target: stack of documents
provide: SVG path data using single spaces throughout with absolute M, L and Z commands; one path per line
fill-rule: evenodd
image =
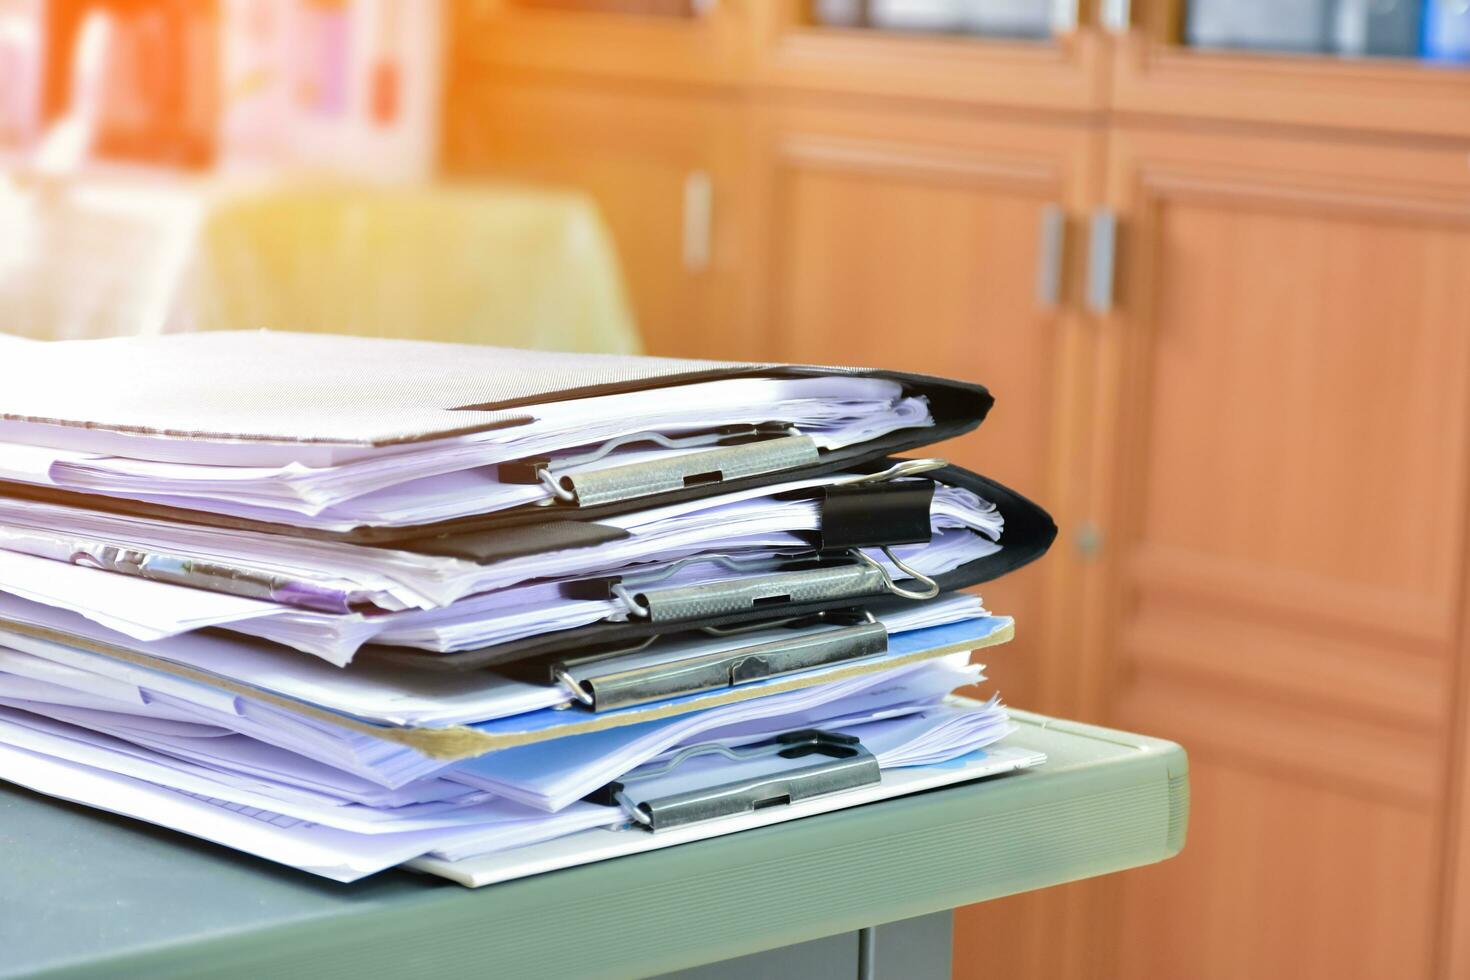
M 331 336 L 252 332 L 47 343 L 0 337 L 0 780 L 134 817 L 345 882 L 403 863 L 475 885 L 743 829 L 1037 764 L 1039 755 L 998 744 L 1010 727 L 1003 706 L 951 694 L 982 679 L 970 652 L 1010 639 L 1013 624 L 964 591 L 1042 556 L 1056 532 L 1044 511 L 1004 486 L 939 460 L 895 456 L 978 426 L 992 401 L 980 386 L 888 371 L 547 353 Z

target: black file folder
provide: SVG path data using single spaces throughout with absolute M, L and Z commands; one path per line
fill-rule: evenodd
M 658 584 L 628 567 L 602 577 L 552 576 L 563 599 L 619 599 L 629 615 L 448 653 L 369 643 L 359 658 L 423 670 L 500 669 L 566 685 L 593 711 L 741 683 L 878 655 L 888 635 L 874 615 L 992 580 L 1045 554 L 1057 530 L 1042 508 L 997 482 L 941 461 L 894 456 L 975 429 L 991 409 L 992 396 L 978 384 L 895 371 L 524 351 L 459 345 L 261 331 L 46 343 L 7 342 L 0 375 L 0 440 L 44 448 L 70 476 L 53 480 L 51 469 L 11 470 L 0 494 L 93 512 L 144 517 L 167 525 L 225 529 L 465 560 L 483 565 L 608 544 L 630 536 L 616 518 L 650 509 L 761 489 L 815 501 L 820 519 L 798 559 L 763 559 L 761 570 L 686 584 Z M 996 507 L 1003 522 L 999 549 L 931 577 L 904 563 L 893 549 L 931 541 L 931 503 L 938 486 L 968 490 Z M 412 503 L 402 521 L 312 523 L 317 497 L 292 498 L 308 480 L 337 480 L 347 470 Z M 450 519 L 417 522 L 419 481 L 468 475 Z M 692 637 L 720 638 L 685 660 L 653 670 L 648 657 Z M 229 592 L 231 567 L 180 584 Z M 722 401 L 726 425 L 696 397 L 715 388 L 742 393 Z M 769 630 L 815 624 L 819 633 L 782 643 Z M 723 641 L 748 630 L 766 630 L 746 648 Z M 833 417 L 851 425 L 840 439 L 821 425 Z M 338 502 L 371 496 L 352 482 Z M 689 560 L 719 560 L 717 541 Z M 772 406 L 791 406 L 788 417 L 758 418 Z M 108 570 L 150 576 L 123 560 Z M 739 379 L 744 386 L 688 387 Z
M 699 594 L 694 587 L 675 597 L 669 614 L 621 622 L 603 622 L 456 653 L 425 653 L 400 647 L 366 646 L 358 655 L 365 660 L 433 670 L 459 670 L 497 667 L 529 661 L 554 665 L 561 658 L 594 652 L 600 655 L 641 650 L 652 641 L 693 631 L 731 630 L 776 620 L 786 622 L 844 610 L 893 608 L 991 581 L 1043 556 L 1055 538 L 1057 527 L 1043 509 L 1009 488 L 959 467 L 946 465 L 900 483 L 879 483 L 828 496 L 822 526 L 811 541 L 823 559 L 817 562 L 792 561 L 789 571 L 728 582 Z M 933 577 L 932 593 L 919 597 L 893 593 L 882 576 L 852 556 L 857 547 L 877 548 L 928 541 L 928 503 L 935 481 L 971 490 L 997 506 L 1005 521 L 1001 550 Z M 598 526 L 594 521 L 548 527 L 528 526 L 482 532 L 474 537 L 477 560 L 493 561 L 497 558 L 569 547 L 572 540 L 594 542 L 587 531 Z M 604 594 L 618 582 L 614 577 L 567 586 L 569 595 Z M 467 540 L 446 536 L 444 546 L 468 557 Z M 900 460 L 882 460 L 865 466 L 876 474 L 902 464 Z

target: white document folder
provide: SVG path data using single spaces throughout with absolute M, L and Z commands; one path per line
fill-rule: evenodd
M 660 832 L 651 832 L 634 827 L 594 828 L 541 843 L 455 861 L 425 856 L 408 862 L 407 867 L 445 877 L 468 887 L 478 887 L 612 858 L 626 856 L 808 817 L 927 790 L 998 775 L 1045 763 L 1044 753 L 998 745 L 945 765 L 884 770 L 880 782 L 859 789 Z

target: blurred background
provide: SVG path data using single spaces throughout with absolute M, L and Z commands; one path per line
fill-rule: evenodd
M 878 365 L 979 379 L 999 402 L 983 431 L 944 447 L 952 458 L 1019 488 L 1052 510 L 1063 532 L 1047 560 L 983 591 L 991 609 L 1018 617 L 1018 641 L 990 658 L 993 681 L 1011 704 L 1178 739 L 1191 751 L 1194 815 L 1185 854 L 1169 864 L 962 910 L 956 920 L 956 976 L 1036 978 L 1470 977 L 1470 637 L 1467 632 L 1470 477 L 1470 0 L 302 0 L 0 0 L 0 330 L 45 338 L 265 326 L 567 349 Z

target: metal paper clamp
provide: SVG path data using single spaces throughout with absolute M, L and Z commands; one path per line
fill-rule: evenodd
M 650 431 L 611 440 L 590 453 L 557 460 L 562 466 L 578 466 L 601 459 L 616 449 L 634 442 L 652 442 L 665 448 L 678 449 L 715 444 L 717 448 L 579 472 L 554 473 L 548 458 L 511 461 L 497 467 L 501 481 L 511 483 L 541 483 L 553 496 L 546 502 L 585 507 L 623 501 L 686 488 L 714 484 L 816 464 L 820 455 L 816 442 L 785 423 L 777 425 L 739 426 L 683 437 L 671 437 Z
M 891 562 L 920 586 L 916 589 L 898 584 L 881 562 L 859 549 L 850 549 L 847 554 L 855 560 L 849 564 L 827 565 L 795 571 L 749 576 L 733 580 L 640 590 L 636 584 L 626 581 L 614 583 L 608 591 L 626 605 L 629 615 L 658 624 L 688 622 L 754 611 L 763 607 L 778 611 L 781 606 L 814 602 L 830 602 L 889 594 L 919 601 L 939 595 L 938 582 L 899 559 L 887 545 L 881 549 Z
M 867 613 L 864 621 L 854 625 L 687 656 L 665 661 L 618 667 L 646 646 L 559 660 L 548 667 L 551 681 L 564 685 L 579 702 L 594 711 L 606 711 L 664 700 L 669 698 L 735 687 L 769 678 L 880 655 L 888 651 L 888 629 Z
M 637 826 L 655 832 L 853 790 L 882 781 L 878 760 L 854 736 L 811 729 L 786 733 L 769 742 L 745 749 L 735 749 L 716 743 L 692 746 L 679 752 L 663 764 L 636 770 L 618 782 L 613 782 L 588 797 L 591 802 L 620 806 Z M 755 776 L 641 801 L 632 800 L 628 786 L 667 774 L 692 757 L 714 754 L 736 761 L 764 758 L 799 758 L 811 755 L 825 756 L 822 762 L 784 771 Z

